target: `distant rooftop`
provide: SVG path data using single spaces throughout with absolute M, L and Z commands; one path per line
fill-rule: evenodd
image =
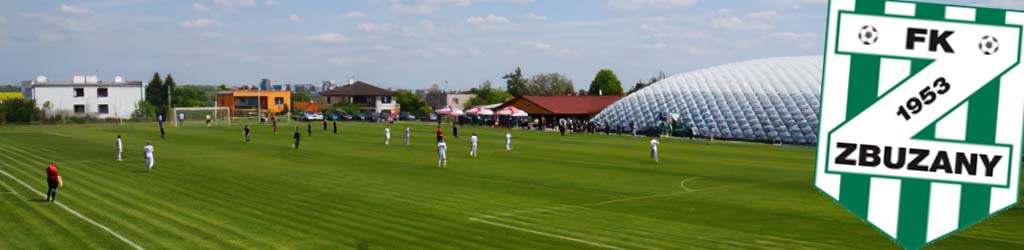
M 23 87 L 58 87 L 81 86 L 127 86 L 132 87 L 139 86 L 143 86 L 143 81 L 127 81 L 121 76 L 115 76 L 113 82 L 100 81 L 97 76 L 87 75 L 75 75 L 71 81 L 51 81 L 45 76 L 38 76 L 31 80 L 20 81 Z

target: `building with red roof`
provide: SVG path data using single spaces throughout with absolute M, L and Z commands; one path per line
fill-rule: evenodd
M 583 120 L 587 120 L 599 113 L 607 107 L 619 100 L 623 96 L 520 96 L 506 102 L 494 110 L 499 110 L 507 107 L 512 106 L 525 111 L 532 117 L 545 117 L 552 121 L 555 118 L 575 118 Z

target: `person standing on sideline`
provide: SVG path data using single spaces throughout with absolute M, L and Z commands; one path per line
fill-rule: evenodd
M 327 125 L 326 119 L 324 119 L 323 122 L 323 131 L 326 132 L 328 128 Z
M 436 134 L 436 138 L 437 142 L 440 142 L 443 138 L 443 132 L 440 125 L 437 126 Z
M 158 115 L 158 124 L 160 132 L 160 137 L 162 141 L 165 137 L 165 130 L 163 124 L 163 117 L 162 115 Z
M 512 139 L 511 130 L 508 130 L 506 134 L 506 149 L 507 151 L 511 151 L 512 149 Z
M 458 138 L 458 129 L 457 125 L 453 122 L 452 126 L 452 130 L 453 132 L 452 134 L 455 140 L 456 139 Z
M 296 126 L 294 134 L 293 133 L 294 142 L 293 146 L 295 150 L 299 149 L 299 144 L 301 136 L 301 134 L 298 126 Z
M 333 134 L 337 135 L 336 134 L 338 133 L 337 124 L 337 120 L 332 120 L 333 132 Z
M 404 139 L 405 137 L 405 143 L 407 146 L 411 144 L 411 129 L 412 128 L 408 127 L 405 130 Z
M 47 201 L 55 202 L 56 194 L 58 187 L 62 186 L 62 182 L 61 178 L 58 174 L 57 168 L 55 163 L 51 162 L 47 169 L 47 182 L 48 186 L 47 193 Z
M 651 142 L 650 140 L 651 148 L 651 156 L 653 160 L 657 163 L 659 162 L 658 155 L 658 147 L 659 141 L 658 143 L 657 137 L 652 137 Z
M 477 137 L 476 133 L 472 133 L 470 140 L 471 144 L 470 156 L 474 158 L 477 156 L 477 149 L 478 135 Z
M 117 161 L 122 161 L 123 144 L 121 135 L 118 135 L 116 141 L 116 145 Z
M 440 139 L 437 145 L 438 155 L 438 165 L 441 169 L 446 167 L 446 153 L 447 147 L 445 142 L 443 138 Z
M 385 139 L 385 145 L 389 145 L 390 137 L 390 127 L 388 126 L 386 126 L 384 131 Z
M 250 142 L 250 135 L 251 131 L 248 125 L 246 124 L 244 128 L 244 130 L 245 142 L 248 143 Z
M 311 137 L 312 133 L 311 122 L 307 122 L 307 132 L 309 137 Z
M 148 170 L 150 172 L 153 168 L 155 163 L 154 158 L 154 147 L 148 140 L 145 146 L 144 145 L 144 150 L 146 162 Z
M 271 116 L 270 118 L 272 125 L 273 132 L 276 136 L 278 128 L 278 127 L 276 119 L 274 116 Z

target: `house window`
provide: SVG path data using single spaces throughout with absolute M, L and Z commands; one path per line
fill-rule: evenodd
M 85 105 L 74 105 L 74 113 L 77 114 L 81 114 L 85 113 Z
M 452 103 L 458 105 L 459 103 L 459 99 L 457 98 L 453 98 L 452 101 Z
M 84 88 L 74 88 L 74 97 L 84 97 Z
M 102 98 L 103 97 L 108 97 L 108 89 L 106 88 L 98 88 L 97 91 L 97 96 Z
M 98 113 L 101 114 L 109 114 L 109 106 L 106 104 L 101 104 L 99 105 L 98 106 Z
M 284 104 L 284 98 L 282 97 L 275 97 L 274 99 L 274 103 L 278 105 L 280 105 Z
M 386 104 L 390 104 L 392 101 L 392 97 L 390 96 L 381 96 L 381 103 Z

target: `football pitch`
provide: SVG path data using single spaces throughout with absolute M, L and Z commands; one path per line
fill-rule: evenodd
M 252 124 L 252 143 L 244 144 L 241 121 L 231 126 L 208 127 L 198 124 L 167 128 L 167 139 L 160 140 L 156 123 L 0 127 L 0 249 L 552 249 L 896 249 L 900 247 L 813 189 L 814 148 L 682 139 L 661 139 L 659 165 L 650 160 L 648 139 L 640 137 L 595 135 L 559 136 L 555 133 L 513 131 L 513 151 L 505 152 L 503 129 L 463 126 L 456 140 L 445 124 L 449 160 L 447 169 L 437 168 L 434 127 L 427 123 L 398 123 L 393 126 L 390 145 L 384 145 L 383 123 L 340 122 L 338 136 L 322 130 L 321 123 L 313 123 L 313 135 L 308 137 L 305 124 L 283 124 L 276 136 L 269 125 Z M 1024 249 L 1024 210 L 1019 206 L 928 247 L 932 249 Z M 44 202 L 46 164 L 55 161 L 65 184 L 59 191 L 57 204 Z M 142 148 L 147 139 L 155 144 L 155 169 L 150 173 L 145 170 Z M 115 162 L 114 143 L 117 134 L 125 136 L 125 161 Z M 469 158 L 469 134 L 480 134 L 479 158 Z M 300 150 L 291 149 L 294 126 L 301 125 L 302 140 Z M 405 127 L 413 127 L 412 146 L 404 146 L 403 135 Z

